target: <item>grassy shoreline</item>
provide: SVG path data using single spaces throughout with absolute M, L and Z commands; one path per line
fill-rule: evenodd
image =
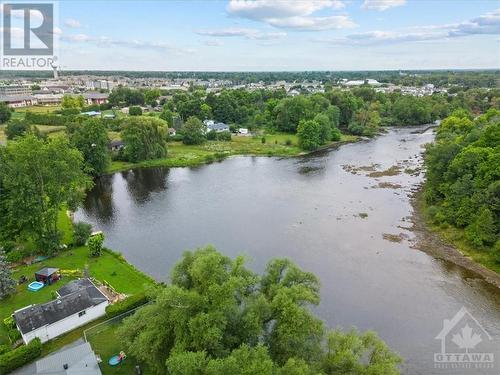
M 464 230 L 450 226 L 441 226 L 433 223 L 423 196 L 423 187 L 413 196 L 413 204 L 415 216 L 414 224 L 417 229 L 427 230 L 430 234 L 436 236 L 440 243 L 435 243 L 438 241 L 427 240 L 426 246 L 432 247 L 432 249 L 424 249 L 425 252 L 431 253 L 466 268 L 481 275 L 494 284 L 500 287 L 500 265 L 494 259 L 492 253 L 487 250 L 478 250 L 469 245 L 465 238 Z
M 106 172 L 106 174 L 110 174 L 131 169 L 154 167 L 194 167 L 222 160 L 232 156 L 257 156 L 280 157 L 293 157 L 305 155 L 323 150 L 337 147 L 341 145 L 358 141 L 360 137 L 349 135 L 342 135 L 341 140 L 332 142 L 312 152 L 306 152 L 298 147 L 298 141 L 296 135 L 283 134 L 265 135 L 266 142 L 262 144 L 262 137 L 236 137 L 230 142 L 209 141 L 201 145 L 192 146 L 183 144 L 179 142 L 172 142 L 168 144 L 168 154 L 166 158 L 148 160 L 136 163 L 117 161 L 112 162 Z

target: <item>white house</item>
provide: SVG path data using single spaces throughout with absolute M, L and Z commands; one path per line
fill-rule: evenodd
M 217 123 L 213 120 L 204 120 L 203 122 L 206 127 L 206 131 L 208 132 L 213 131 L 217 132 L 230 131 L 230 129 L 228 125 L 224 123 L 220 122 Z
M 58 298 L 44 304 L 32 305 L 19 310 L 15 311 L 13 315 L 18 329 L 21 333 L 23 340 L 26 344 L 38 336 L 43 343 L 100 317 L 105 315 L 105 308 L 109 303 L 107 298 L 88 278 L 84 278 L 70 282 L 58 290 Z
M 244 135 L 248 135 L 248 129 L 246 128 L 239 128 L 238 131 L 239 134 Z

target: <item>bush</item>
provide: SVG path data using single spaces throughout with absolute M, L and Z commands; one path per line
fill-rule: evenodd
M 332 129 L 331 136 L 331 140 L 334 141 L 340 141 L 341 137 L 341 133 L 339 129 L 335 127 Z
M 138 106 L 131 106 L 129 109 L 129 115 L 132 116 L 141 116 L 142 114 L 142 108 Z
M 4 251 L 5 254 L 7 254 L 15 250 L 17 245 L 15 241 L 7 240 L 6 240 L 0 243 L 0 250 Z
M 90 237 L 87 242 L 90 254 L 93 257 L 98 257 L 101 255 L 103 242 L 104 242 L 104 236 L 101 232 Z
M 1 355 L 0 356 L 0 374 L 5 374 L 9 373 L 18 368 L 26 364 L 31 362 L 40 356 L 42 349 L 42 345 L 40 339 L 36 338 L 27 345 L 24 345 L 20 347 Z
M 74 244 L 77 246 L 84 246 L 90 236 L 92 230 L 92 226 L 90 224 L 83 222 L 78 222 L 73 224 L 74 236 Z
M 16 250 L 12 251 L 7 254 L 6 255 L 6 260 L 10 263 L 16 263 L 22 260 L 23 259 L 23 255 L 21 251 L 19 250 Z
M 291 139 L 286 139 L 285 144 L 287 146 L 291 146 L 292 144 L 292 143 Z
M 111 305 L 106 306 L 106 314 L 108 318 L 112 318 L 128 311 L 138 307 L 148 302 L 148 297 L 142 292 L 131 296 L 123 300 Z
M 6 344 L 4 345 L 0 345 L 0 355 L 1 355 L 10 351 L 11 350 L 11 346 Z
M 266 138 L 264 137 L 261 138 L 261 143 L 264 144 L 266 143 Z
M 21 338 L 21 334 L 17 328 L 12 328 L 8 330 L 8 336 L 11 343 L 15 343 L 17 341 Z

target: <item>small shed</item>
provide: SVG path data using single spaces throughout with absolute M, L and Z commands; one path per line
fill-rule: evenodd
M 42 282 L 45 284 L 49 284 L 49 285 L 58 280 L 62 277 L 61 276 L 58 268 L 46 267 L 45 267 L 36 272 L 35 273 L 35 277 L 36 281 Z

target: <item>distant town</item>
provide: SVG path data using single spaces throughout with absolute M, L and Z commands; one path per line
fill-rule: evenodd
M 113 75 L 106 76 L 89 74 L 81 75 L 62 75 L 58 70 L 54 69 L 53 78 L 46 79 L 32 78 L 16 78 L 0 80 L 0 102 L 6 102 L 10 107 L 15 108 L 39 105 L 45 106 L 61 104 L 64 95 L 82 95 L 87 105 L 107 103 L 108 94 L 118 86 L 140 89 L 159 89 L 165 93 L 179 91 L 189 91 L 192 87 L 205 89 L 206 93 L 217 93 L 225 89 L 242 89 L 250 91 L 263 90 L 284 90 L 288 96 L 296 96 L 302 94 L 324 93 L 327 88 L 336 87 L 345 90 L 356 87 L 365 86 L 374 88 L 376 92 L 389 93 L 398 92 L 404 95 L 409 95 L 421 97 L 438 93 L 448 93 L 448 87 L 440 86 L 430 83 L 426 83 L 419 85 L 403 85 L 380 81 L 374 78 L 358 79 L 340 78 L 332 80 L 286 80 L 262 81 L 243 83 L 235 80 L 210 78 L 211 79 L 191 78 L 166 78 L 146 77 L 142 78 Z M 400 71 L 399 75 L 403 76 L 407 74 Z

